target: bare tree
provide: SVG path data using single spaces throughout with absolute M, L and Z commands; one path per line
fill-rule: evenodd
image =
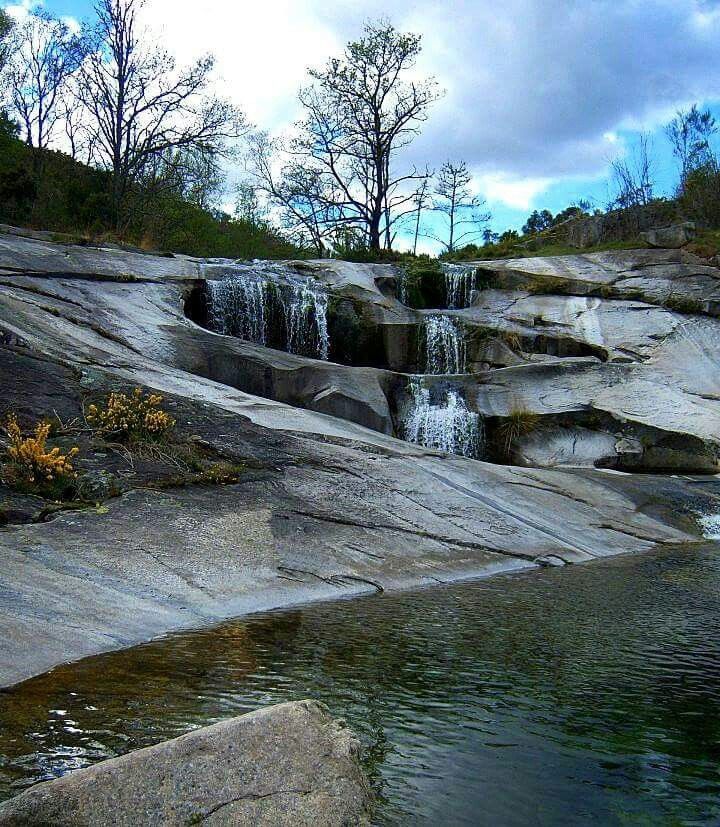
M 81 51 L 78 38 L 73 35 L 65 23 L 41 12 L 29 16 L 26 21 L 14 28 L 11 41 L 12 51 L 7 70 L 7 80 L 12 111 L 19 120 L 27 145 L 43 149 L 48 146 L 55 126 L 62 115 L 60 103 L 67 91 L 67 85 L 70 75 L 77 69 L 81 59 Z
M 257 131 L 248 136 L 248 171 L 253 177 L 258 190 L 278 213 L 281 226 L 288 236 L 300 246 L 311 246 L 321 258 L 326 252 L 333 229 L 327 205 L 334 199 L 327 189 L 327 180 L 314 175 L 310 169 L 293 161 L 287 162 L 288 153 L 280 139 L 271 139 L 267 132 Z
M 422 212 L 430 206 L 430 196 L 428 191 L 429 187 L 429 177 L 424 177 L 413 198 L 413 202 L 415 217 L 415 223 L 413 249 L 413 255 L 417 255 L 417 246 L 420 232 Z
M 362 39 L 347 44 L 342 57 L 330 60 L 323 69 L 309 71 L 313 83 L 299 92 L 306 116 L 299 125 L 299 133 L 290 147 L 296 170 L 287 177 L 296 181 L 301 177 L 297 168 L 304 170 L 313 191 L 306 193 L 312 203 L 308 208 L 314 217 L 335 223 L 336 228 L 360 230 L 370 250 L 379 250 L 383 236 L 386 248 L 392 244 L 392 225 L 414 210 L 415 182 L 427 176 L 427 171 L 420 172 L 413 168 L 398 173 L 395 168 L 398 152 L 412 141 L 426 117 L 428 108 L 439 96 L 434 80 L 408 80 L 420 52 L 419 35 L 399 33 L 389 22 L 366 23 Z
M 160 155 L 153 155 L 144 167 L 139 181 L 142 185 L 143 196 L 148 202 L 151 209 L 158 196 L 174 195 L 204 210 L 211 210 L 216 204 L 223 189 L 224 177 L 216 155 L 192 148 L 170 149 Z
M 77 93 L 77 86 L 75 77 L 69 77 L 62 99 L 58 102 L 58 111 L 59 121 L 62 125 L 65 137 L 65 141 L 72 158 L 90 165 L 94 156 L 94 146 L 91 142 L 91 133 L 85 128 L 84 117 L 84 109 Z
M 8 59 L 10 52 L 10 40 L 9 36 L 12 29 L 12 21 L 8 14 L 0 7 L 0 72 L 2 72 Z M 0 91 L 2 91 L 2 83 L 0 83 Z
M 682 190 L 690 173 L 711 161 L 713 157 L 710 141 L 711 137 L 717 132 L 717 124 L 709 110 L 699 111 L 695 103 L 689 110 L 679 110 L 674 118 L 665 128 L 665 132 L 672 146 L 673 153 L 677 159 L 680 169 L 680 187 Z
M 246 129 L 243 117 L 232 104 L 207 94 L 214 62 L 211 56 L 203 57 L 190 67 L 178 69 L 173 57 L 155 45 L 148 45 L 141 36 L 137 16 L 145 0 L 98 0 L 95 7 L 98 24 L 86 35 L 90 45 L 79 75 L 79 95 L 85 109 L 89 143 L 93 148 L 94 160 L 112 172 L 112 199 L 116 220 L 119 224 L 125 198 L 133 184 L 140 179 L 150 165 L 175 153 L 196 151 L 208 156 L 221 156 L 226 150 L 228 140 L 239 136 Z
M 486 201 L 471 194 L 472 175 L 464 161 L 458 162 L 446 161 L 437 174 L 434 192 L 433 209 L 444 217 L 447 225 L 447 235 L 441 237 L 430 235 L 434 240 L 440 241 L 444 245 L 446 252 L 452 253 L 462 241 L 469 242 L 471 238 L 480 237 L 483 224 L 490 220 L 490 213 L 480 211 Z
M 625 158 L 616 158 L 611 165 L 615 192 L 613 203 L 609 206 L 624 209 L 638 208 L 649 204 L 653 198 L 654 184 L 653 180 L 654 172 L 654 164 L 652 156 L 650 140 L 648 134 L 641 134 L 639 139 L 630 156 Z

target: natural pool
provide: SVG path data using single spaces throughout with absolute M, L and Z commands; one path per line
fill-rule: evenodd
M 237 620 L 203 632 L 186 633 L 64 667 L 0 693 L 0 798 L 12 795 L 30 783 L 267 704 L 307 697 L 320 698 L 352 725 L 364 741 L 366 766 L 379 796 L 377 824 L 570 825 L 720 824 L 720 543 L 563 568 L 552 569 L 424 590 L 316 605 Z

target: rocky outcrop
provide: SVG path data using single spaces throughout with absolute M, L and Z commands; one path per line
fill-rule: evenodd
M 313 599 L 359 594 L 596 557 L 699 539 L 698 515 L 718 511 L 716 479 L 618 474 L 599 469 L 713 473 L 716 469 L 718 438 L 717 320 L 706 314 L 686 314 L 637 299 L 590 295 L 607 280 L 617 289 L 633 273 L 676 283 L 684 266 L 709 298 L 718 270 L 667 258 L 681 253 L 642 251 L 620 258 L 485 263 L 507 286 L 475 292 L 471 307 L 444 312 L 463 326 L 472 373 L 424 378 L 429 387 L 453 385 L 484 420 L 490 463 L 447 455 L 396 439 L 398 407 L 410 378 L 396 367 L 415 358 L 425 312 L 405 307 L 392 295 L 397 273 L 392 267 L 319 261 L 284 265 L 319 280 L 342 313 L 343 329 L 377 333 L 388 367 L 348 365 L 287 354 L 204 329 L 184 315 L 186 304 L 208 278 L 219 278 L 233 263 L 155 257 L 125 251 L 76 248 L 12 236 L 0 242 L 0 381 L 4 406 L 28 421 L 50 416 L 82 425 L 84 406 L 113 390 L 140 386 L 162 393 L 186 444 L 239 470 L 229 485 L 207 487 L 178 476 L 171 453 L 129 457 L 77 427 L 78 468 L 90 481 L 90 507 L 70 509 L 0 490 L 0 608 L 0 684 L 13 683 L 69 659 L 136 643 L 163 631 L 205 624 L 228 616 Z M 525 288 L 532 273 L 559 273 L 588 289 L 580 295 L 539 294 Z M 482 356 L 510 363 L 505 368 L 484 364 Z
M 605 299 L 611 298 L 628 299 L 673 308 L 673 304 L 680 304 L 682 312 L 704 313 L 720 316 L 720 270 L 703 259 L 682 250 L 619 250 L 566 256 L 555 256 L 493 261 L 481 261 L 473 263 L 498 287 L 505 289 L 529 289 L 532 293 L 592 295 Z
M 571 218 L 554 228 L 553 235 L 573 247 L 584 248 L 610 242 L 623 242 L 653 228 L 667 226 L 680 218 L 677 205 L 673 202 L 657 200 L 649 204 L 626 209 L 612 210 L 599 215 L 585 215 Z
M 310 825 L 317 827 L 366 824 L 371 800 L 368 785 L 358 761 L 359 745 L 350 731 L 331 718 L 326 708 L 315 701 L 301 701 L 265 708 L 93 766 L 39 785 L 0 806 L 1 827 L 46 827 L 106 827 L 110 824 L 120 827 L 182 827 L 193 824 L 214 825 Z
M 676 249 L 684 246 L 694 239 L 696 232 L 696 227 L 694 222 L 683 222 L 662 227 L 654 228 L 642 233 L 641 237 L 650 247 Z

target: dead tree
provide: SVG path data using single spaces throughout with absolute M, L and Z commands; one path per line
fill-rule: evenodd
M 218 156 L 225 152 L 227 141 L 242 134 L 245 129 L 243 117 L 230 103 L 208 94 L 214 59 L 207 55 L 189 67 L 178 69 L 174 58 L 155 44 L 145 41 L 137 19 L 144 0 L 98 0 L 96 6 L 97 24 L 87 35 L 89 46 L 78 77 L 78 93 L 85 111 L 85 122 L 96 163 L 112 171 L 112 202 L 116 220 L 120 222 L 125 199 L 131 187 L 156 160 L 186 152 Z
M 82 58 L 79 39 L 72 34 L 65 23 L 44 13 L 37 13 L 29 16 L 26 21 L 14 28 L 11 41 L 12 49 L 6 73 L 12 112 L 19 120 L 26 143 L 39 149 L 47 148 L 56 125 L 63 115 L 60 104 L 67 92 L 68 81 L 72 73 L 77 70 Z
M 436 235 L 428 236 L 443 244 L 446 252 L 453 253 L 461 242 L 469 243 L 472 239 L 480 236 L 483 224 L 490 220 L 490 213 L 480 211 L 486 202 L 478 196 L 471 195 L 472 176 L 465 162 L 446 161 L 437 173 L 432 209 L 441 215 L 446 223 L 446 234 L 442 236 Z

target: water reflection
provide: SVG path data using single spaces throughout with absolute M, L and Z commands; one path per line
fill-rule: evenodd
M 380 797 L 377 823 L 478 824 L 717 824 L 720 819 L 720 548 L 708 547 L 614 560 L 577 568 L 524 574 L 394 596 L 385 595 L 253 617 L 203 632 L 183 634 L 59 669 L 0 694 L 0 794 L 6 796 L 35 781 L 271 703 L 305 697 L 318 697 L 350 722 L 364 740 L 366 765 Z

